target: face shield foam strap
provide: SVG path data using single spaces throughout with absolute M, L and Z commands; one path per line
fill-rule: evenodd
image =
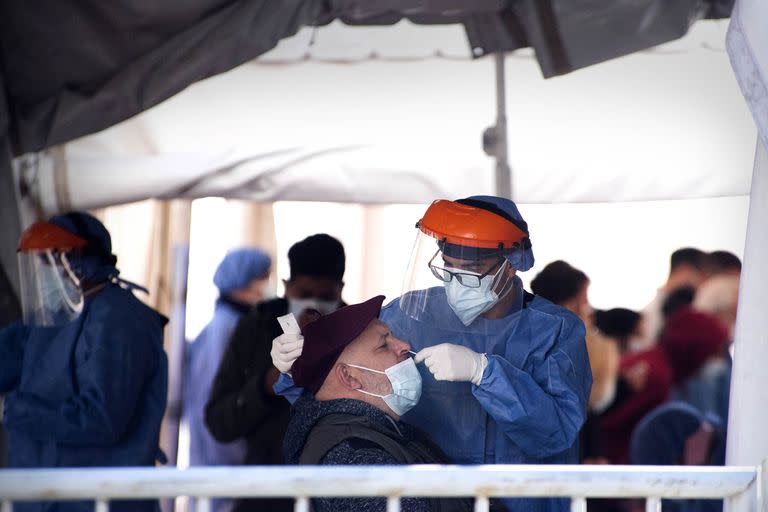
M 515 247 L 510 249 L 496 248 L 480 248 L 464 246 L 450 243 L 444 240 L 439 240 L 437 243 L 438 247 L 442 253 L 450 257 L 463 260 L 479 260 L 497 257 L 504 257 L 514 251 Z

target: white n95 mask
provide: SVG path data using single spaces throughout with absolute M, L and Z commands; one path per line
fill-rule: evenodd
M 357 391 L 371 396 L 375 396 L 383 399 L 393 412 L 399 416 L 401 416 L 414 407 L 418 402 L 420 398 L 422 390 L 422 383 L 421 376 L 412 358 L 409 357 L 403 361 L 392 366 L 382 371 L 348 363 L 349 366 L 368 371 L 381 374 L 385 374 L 390 382 L 393 390 L 391 394 L 381 395 L 359 389 Z
M 309 299 L 289 299 L 289 312 L 293 314 L 296 319 L 298 319 L 302 312 L 308 309 L 313 309 L 324 315 L 330 314 L 339 308 L 339 301 L 328 301 L 311 298 Z
M 504 283 L 501 287 L 500 293 L 494 292 L 494 284 L 500 273 L 505 271 L 509 263 L 505 261 L 495 273 L 481 278 L 479 287 L 474 288 L 463 285 L 455 278 L 444 284 L 448 303 L 451 308 L 465 326 L 469 326 L 476 318 L 490 309 L 511 290 L 511 278 L 508 283 Z M 452 269 L 458 272 L 480 276 L 481 274 L 458 269 Z

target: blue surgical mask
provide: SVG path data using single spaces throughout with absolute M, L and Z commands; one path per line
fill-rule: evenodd
M 464 325 L 468 326 L 479 316 L 493 307 L 510 289 L 506 283 L 502 286 L 501 295 L 494 290 L 494 283 L 498 275 L 507 269 L 506 261 L 495 274 L 480 278 L 480 286 L 474 288 L 463 285 L 455 278 L 444 284 L 445 288 L 448 304 Z M 458 269 L 453 269 L 459 272 L 480 276 L 481 274 Z
M 337 301 L 328 301 L 311 298 L 307 299 L 294 299 L 288 298 L 289 306 L 289 312 L 293 314 L 296 319 L 298 319 L 303 311 L 309 309 L 313 309 L 324 315 L 330 314 L 339 308 L 340 303 Z
M 372 372 L 386 375 L 392 387 L 392 393 L 385 395 L 380 395 L 360 389 L 356 391 L 372 396 L 382 398 L 389 408 L 399 416 L 401 416 L 414 407 L 418 402 L 420 398 L 422 390 L 422 383 L 421 376 L 412 358 L 408 358 L 403 361 L 388 368 L 383 371 L 373 369 L 362 366 L 351 364 L 347 364 L 349 366 Z

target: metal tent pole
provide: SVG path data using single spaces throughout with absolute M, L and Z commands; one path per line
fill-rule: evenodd
M 731 382 L 727 445 L 727 464 L 759 466 L 768 456 L 768 436 L 765 431 L 768 420 L 768 411 L 765 400 L 765 391 L 768 387 L 768 372 L 765 365 L 768 360 L 768 317 L 765 313 L 765 308 L 768 303 L 768 214 L 768 153 L 758 138 L 750 197 L 750 203 L 743 266 L 740 283 L 738 310 L 735 333 L 733 372 Z M 730 502 L 730 512 L 755 510 L 756 493 L 746 493 Z
M 495 174 L 495 180 L 496 194 L 501 197 L 510 198 L 512 193 L 511 186 L 511 170 L 508 161 L 508 144 L 506 110 L 505 71 L 505 55 L 502 51 L 494 54 L 495 62 L 497 115 L 495 131 L 495 157 L 496 161 Z

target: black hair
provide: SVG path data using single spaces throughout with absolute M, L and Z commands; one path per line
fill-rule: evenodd
M 673 252 L 670 258 L 670 271 L 673 271 L 682 265 L 689 265 L 698 270 L 704 270 L 707 264 L 707 254 L 704 252 L 698 249 L 690 247 L 681 248 Z
M 676 312 L 683 307 L 689 306 L 693 303 L 695 295 L 695 289 L 691 286 L 681 286 L 669 292 L 662 306 L 662 314 L 665 320 L 672 316 Z
M 609 310 L 596 310 L 594 313 L 594 319 L 595 325 L 601 332 L 607 336 L 626 341 L 636 328 L 642 317 L 640 313 L 626 308 L 614 308 Z
M 542 297 L 556 304 L 561 305 L 565 302 L 577 296 L 584 286 L 589 280 L 586 274 L 580 270 L 576 269 L 566 262 L 561 260 L 557 260 L 546 265 L 542 271 L 538 273 L 531 282 L 531 288 L 534 294 Z
M 345 270 L 345 255 L 343 246 L 337 239 L 326 234 L 317 234 L 308 237 L 301 241 L 294 244 L 288 251 L 288 255 L 290 270 L 290 279 L 292 280 L 300 276 L 321 277 L 329 278 L 341 283 Z
M 740 259 L 734 254 L 727 251 L 719 250 L 709 253 L 708 258 L 709 267 L 712 273 L 718 273 L 732 270 L 741 271 L 742 264 Z

